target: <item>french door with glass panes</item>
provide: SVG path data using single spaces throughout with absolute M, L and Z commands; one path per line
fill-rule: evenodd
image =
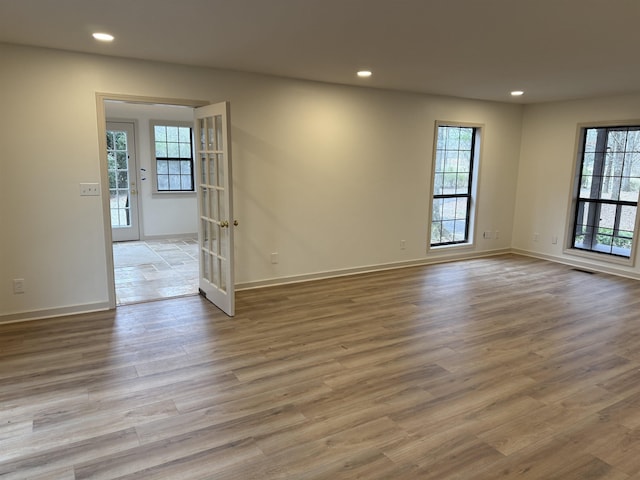
M 225 102 L 194 109 L 196 156 L 197 186 L 199 221 L 198 233 L 199 239 L 199 259 L 200 263 L 199 284 L 200 292 L 229 316 L 233 316 L 235 307 L 234 294 L 234 229 L 237 224 L 233 216 L 230 120 L 229 115 L 229 102 Z
M 136 163 L 135 152 L 134 123 L 125 122 L 107 122 L 107 149 L 110 209 L 112 236 L 112 241 L 126 241 L 139 240 Z

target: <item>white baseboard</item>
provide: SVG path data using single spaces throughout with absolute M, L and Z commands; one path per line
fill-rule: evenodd
M 149 241 L 171 239 L 197 239 L 199 234 L 195 233 L 168 234 L 164 235 L 141 235 L 140 241 Z
M 84 313 L 88 313 L 109 310 L 109 306 L 108 302 L 99 302 L 95 303 L 78 305 L 57 308 L 29 311 L 10 314 L 0 315 L 0 324 L 4 324 L 35 320 L 71 315 Z
M 256 281 L 236 283 L 235 287 L 237 291 L 311 281 L 330 278 L 361 274 L 408 267 L 442 263 L 507 254 L 512 253 L 510 248 L 479 252 L 468 252 L 449 254 L 435 255 L 428 258 L 359 267 L 319 272 L 308 274 L 296 275 Z
M 633 272 L 613 266 L 604 266 L 592 262 L 580 260 L 576 258 L 551 255 L 520 249 L 514 248 L 510 251 L 515 254 L 536 258 L 579 268 L 595 272 L 605 273 L 632 279 L 636 280 L 640 280 L 640 273 Z
M 598 272 L 620 276 L 640 281 L 640 274 L 619 268 L 608 266 L 603 266 L 590 262 L 572 258 L 543 254 L 536 252 L 514 248 L 503 248 L 494 250 L 478 252 L 470 251 L 447 254 L 436 254 L 427 258 L 350 268 L 297 275 L 247 282 L 236 283 L 235 287 L 237 291 L 303 282 L 403 268 L 451 262 L 509 254 L 516 254 L 540 259 Z M 109 310 L 109 302 L 96 303 L 0 315 L 0 324 L 10 323 L 101 311 Z

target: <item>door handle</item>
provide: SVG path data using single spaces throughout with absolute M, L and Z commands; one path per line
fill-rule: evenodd
M 234 220 L 233 224 L 234 226 L 238 226 L 239 224 L 240 223 L 236 220 Z
M 229 227 L 229 222 L 228 221 L 224 221 L 220 222 L 220 228 L 225 228 Z

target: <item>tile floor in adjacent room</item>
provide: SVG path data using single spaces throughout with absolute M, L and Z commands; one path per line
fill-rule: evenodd
M 116 299 L 118 305 L 135 303 L 180 296 L 198 294 L 198 246 L 196 238 L 173 238 L 156 240 L 125 242 L 117 242 L 113 244 Z

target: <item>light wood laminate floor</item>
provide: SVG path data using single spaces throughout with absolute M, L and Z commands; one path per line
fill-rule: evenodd
M 640 480 L 640 282 L 599 274 L 588 274 L 560 265 L 518 256 L 503 256 L 462 262 L 410 268 L 241 292 L 237 293 L 237 316 L 230 320 L 199 296 L 121 307 L 114 311 L 0 326 L 0 479 L 356 479 L 563 479 Z

